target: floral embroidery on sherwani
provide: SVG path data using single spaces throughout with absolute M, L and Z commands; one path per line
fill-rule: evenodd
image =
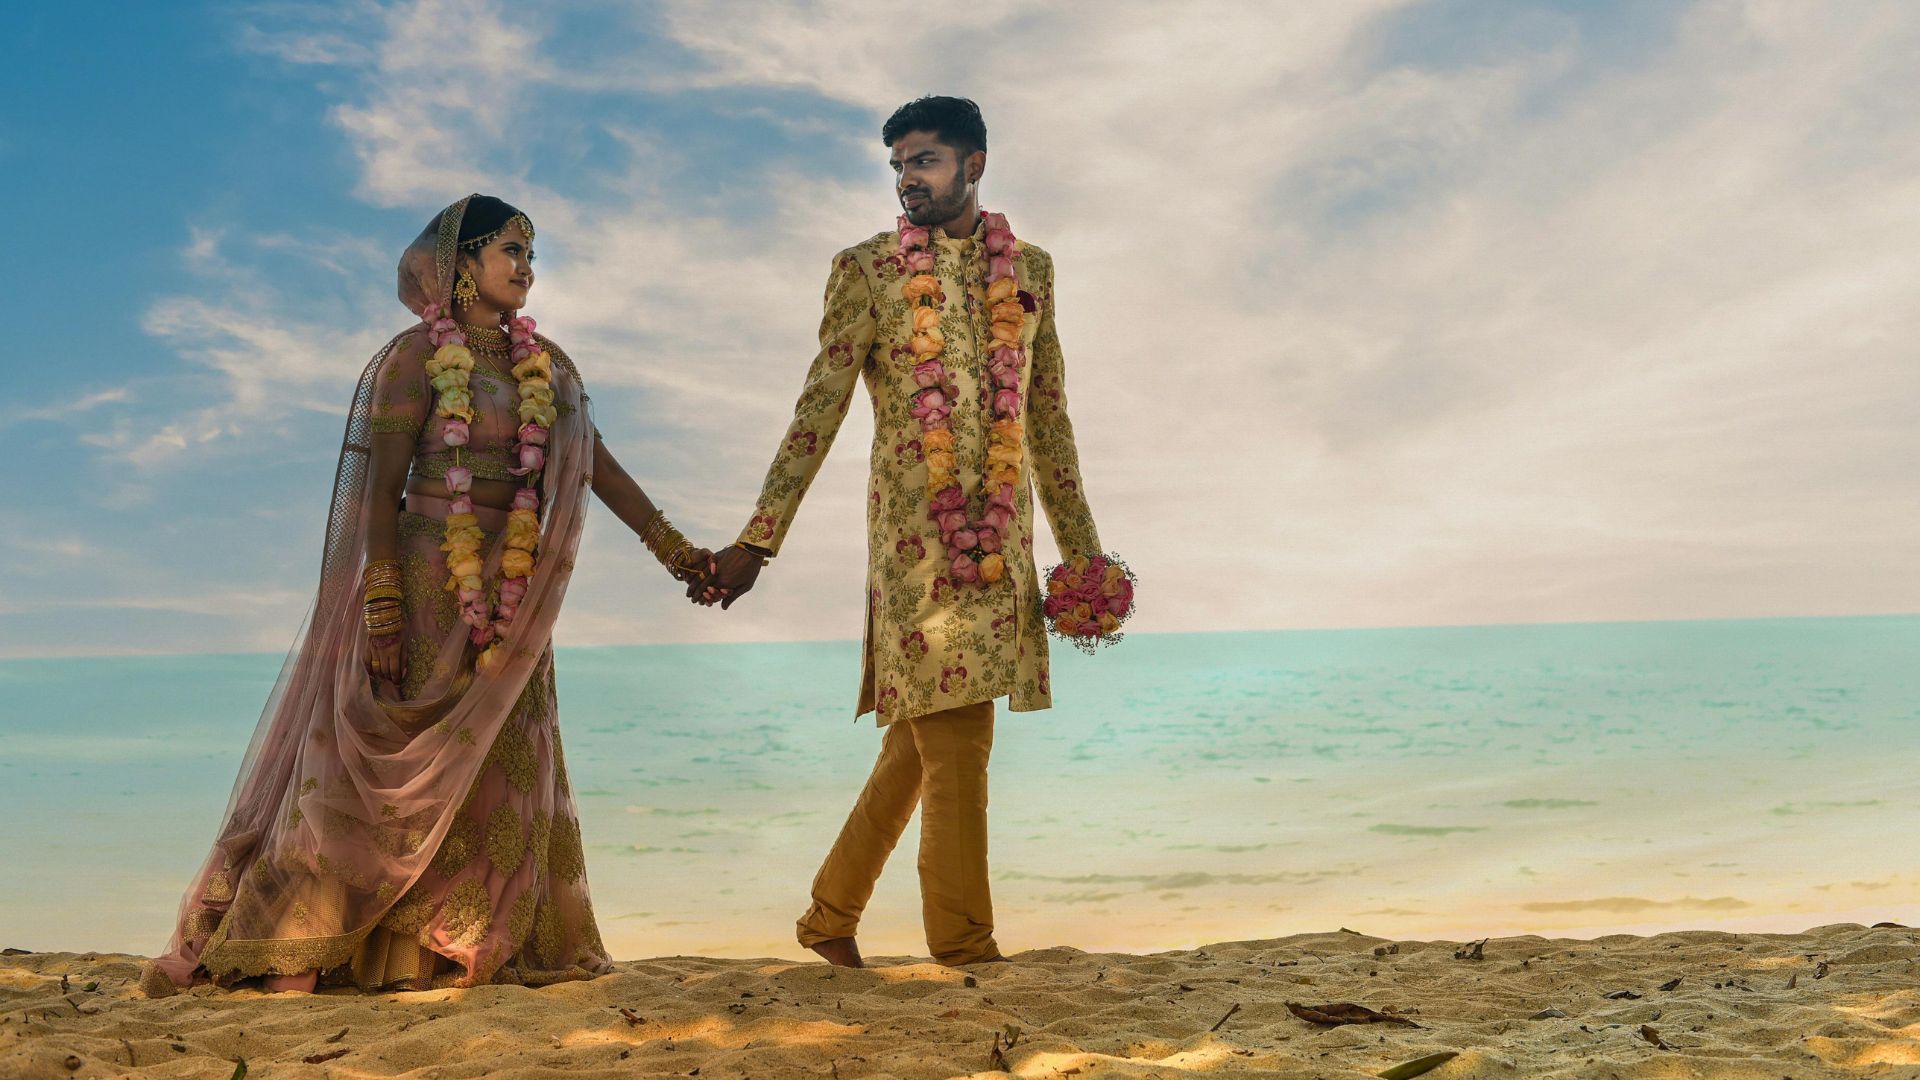
M 1064 361 L 1055 325 L 1053 261 L 1042 249 L 1020 242 L 1016 256 L 1018 282 L 1038 305 L 1022 332 L 1031 358 L 1024 375 L 1026 457 L 1017 505 L 1004 542 L 1010 573 L 999 583 L 974 587 L 951 581 L 938 529 L 927 515 L 927 472 L 912 404 L 911 308 L 901 291 L 909 276 L 898 254 L 898 233 L 888 231 L 836 255 L 826 288 L 820 347 L 741 541 L 777 551 L 852 402 L 856 381 L 863 377 L 876 417 L 867 494 L 869 545 L 863 674 L 856 715 L 873 710 L 880 725 L 1009 695 L 1013 711 L 1041 710 L 1051 704 L 1047 644 L 1032 549 L 1033 492 L 1037 489 L 1058 546 L 1065 553 L 1101 551 L 1085 495 L 1066 403 Z M 947 344 L 943 359 L 960 392 L 951 419 L 959 477 L 976 512 L 991 415 L 980 398 L 992 336 L 978 252 L 982 234 L 952 239 L 935 229 L 936 274 L 944 287 L 939 325 Z

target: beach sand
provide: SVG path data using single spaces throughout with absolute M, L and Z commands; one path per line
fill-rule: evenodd
M 369 995 L 334 990 L 316 996 L 202 989 L 149 1001 L 134 988 L 141 957 L 31 952 L 0 957 L 0 1077 L 231 1077 L 243 1057 L 251 1077 L 817 1076 L 851 1078 L 1013 1074 L 1024 1077 L 1172 1076 L 1184 1072 L 1362 1078 L 1437 1052 L 1458 1052 L 1426 1077 L 1920 1077 L 1920 930 L 1840 924 L 1796 934 L 1685 932 L 1575 940 L 1516 937 L 1486 941 L 1479 960 L 1458 957 L 1463 943 L 1395 941 L 1342 931 L 1147 955 L 1091 954 L 1064 947 L 1019 953 L 1015 962 L 954 971 L 910 958 L 874 958 L 868 971 L 834 970 L 820 963 L 675 957 L 621 963 L 610 977 L 535 990 L 510 986 Z M 1291 1014 L 1287 1002 L 1314 1006 L 1348 1001 L 1415 1022 L 1319 1027 Z

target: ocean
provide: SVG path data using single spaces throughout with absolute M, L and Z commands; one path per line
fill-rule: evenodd
M 1056 648 L 1052 711 L 998 715 L 990 786 L 994 902 L 1002 949 L 1155 950 L 1345 927 L 1388 937 L 1461 939 L 1524 933 L 1580 937 L 1667 929 L 1798 930 L 1839 921 L 1920 923 L 1920 616 L 1160 635 L 1138 634 L 1093 658 Z M 879 746 L 872 719 L 852 720 L 857 642 L 579 647 L 558 650 L 561 723 L 603 936 L 618 959 L 660 955 L 799 956 L 791 925 Z M 162 947 L 187 878 L 206 852 L 280 656 L 266 654 L 0 661 L 0 947 L 151 954 Z M 868 955 L 923 954 L 911 827 L 868 909 L 861 942 Z

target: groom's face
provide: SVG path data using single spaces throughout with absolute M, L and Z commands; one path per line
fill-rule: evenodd
M 917 225 L 935 225 L 950 222 L 963 213 L 976 179 L 974 155 L 984 159 L 984 154 L 963 156 L 953 147 L 941 142 L 931 132 L 910 132 L 896 139 L 890 154 L 890 163 L 896 175 L 896 194 L 910 223 Z

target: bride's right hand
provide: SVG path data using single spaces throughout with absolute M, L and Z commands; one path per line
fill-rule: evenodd
M 367 668 L 370 675 L 377 680 L 384 679 L 397 684 L 406 676 L 406 666 L 401 643 L 401 634 L 395 633 L 376 637 L 370 634 L 367 638 L 368 652 Z

